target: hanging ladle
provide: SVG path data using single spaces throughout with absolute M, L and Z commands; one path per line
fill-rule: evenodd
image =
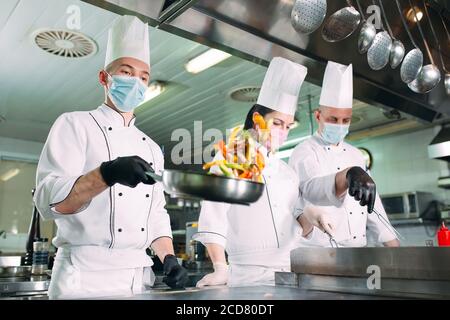
M 429 47 L 426 39 L 423 32 L 420 21 L 417 17 L 416 11 L 410 0 L 408 0 L 416 18 L 420 34 L 427 52 L 428 57 L 431 63 L 427 65 L 423 66 L 415 80 L 408 84 L 408 87 L 413 91 L 417 93 L 426 93 L 430 91 L 435 88 L 441 79 L 441 74 L 439 68 L 437 68 L 435 64 Z M 434 29 L 429 18 L 428 11 L 424 3 L 426 15 L 432 29 L 432 32 L 435 38 L 436 43 L 438 38 L 435 35 Z
M 392 44 L 390 52 L 389 61 L 389 63 L 392 69 L 394 69 L 398 67 L 402 61 L 404 57 L 405 53 L 405 48 L 403 44 L 400 40 L 396 39 L 395 36 L 394 36 L 385 12 L 384 7 L 381 0 L 379 0 L 382 13 L 384 17 L 386 24 L 387 29 L 392 40 Z
M 364 23 L 363 24 L 360 30 L 360 32 L 358 38 L 358 52 L 361 54 L 365 54 L 371 45 L 376 35 L 376 30 L 375 26 L 371 23 L 367 22 L 365 18 L 364 13 L 360 4 L 359 0 L 356 0 L 357 6 Z
M 450 96 L 450 71 L 447 70 L 449 69 L 446 69 L 445 63 L 443 58 L 441 48 L 439 44 L 439 49 L 440 59 L 445 73 L 445 77 L 444 86 L 445 86 L 446 94 Z M 447 40 L 450 42 L 450 34 L 445 23 L 441 13 L 439 11 L 440 18 L 447 36 Z
M 383 23 L 380 19 L 382 31 L 378 32 L 375 37 L 371 45 L 368 50 L 367 55 L 367 59 L 369 66 L 372 70 L 380 70 L 386 66 L 389 62 L 389 60 L 392 44 L 392 40 L 389 34 L 384 29 Z M 376 1 L 373 1 L 374 6 Z M 381 1 L 379 0 L 379 4 Z
M 293 8 L 291 12 L 291 23 L 295 30 L 303 34 L 309 34 L 313 32 L 320 27 L 326 15 L 327 8 L 327 4 L 326 0 L 296 0 L 294 4 Z
M 411 42 L 415 48 L 409 51 L 404 58 L 401 66 L 400 71 L 401 80 L 405 83 L 409 83 L 413 81 L 417 76 L 422 68 L 423 62 L 423 55 L 421 51 L 416 44 L 408 27 L 398 0 L 395 0 L 402 23 L 406 31 Z
M 348 6 L 339 10 L 331 15 L 326 21 L 322 29 L 322 36 L 325 41 L 330 42 L 335 42 L 343 40 L 352 34 L 357 28 L 361 20 L 361 16 L 359 12 L 354 8 L 349 0 L 346 0 Z

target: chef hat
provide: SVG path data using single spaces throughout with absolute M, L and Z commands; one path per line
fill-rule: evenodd
M 105 68 L 112 62 L 117 59 L 125 57 L 129 57 L 137 59 L 149 65 L 150 65 L 149 32 L 147 24 L 142 22 L 141 20 L 134 16 L 125 15 L 119 18 L 109 30 L 108 39 L 105 62 Z
M 307 68 L 301 65 L 280 57 L 276 57 L 272 59 L 265 75 L 263 83 L 258 98 L 257 103 L 266 107 L 286 114 L 295 115 L 298 103 L 299 91 L 307 73 Z
M 353 82 L 352 63 L 348 66 L 329 61 L 326 68 L 323 81 L 319 105 L 324 106 L 338 108 L 352 108 L 353 96 Z

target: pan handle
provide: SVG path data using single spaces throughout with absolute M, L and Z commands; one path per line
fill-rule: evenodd
M 162 176 L 157 174 L 153 171 L 146 171 L 145 174 L 149 176 L 155 180 L 155 181 L 162 182 L 163 180 Z

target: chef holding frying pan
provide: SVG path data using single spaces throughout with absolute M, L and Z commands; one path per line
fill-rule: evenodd
M 169 217 L 165 209 L 165 199 L 162 185 L 146 175 L 145 171 L 159 171 L 164 169 L 163 155 L 160 148 L 151 138 L 135 127 L 134 109 L 143 101 L 150 77 L 150 63 L 148 26 L 134 16 L 124 16 L 119 18 L 109 32 L 105 64 L 99 75 L 99 82 L 105 90 L 105 102 L 93 111 L 64 113 L 53 124 L 39 160 L 37 171 L 37 188 L 34 198 L 37 207 L 44 219 L 54 219 L 58 229 L 53 244 L 58 248 L 49 289 L 49 298 L 79 298 L 128 294 L 142 292 L 144 285 L 151 285 L 154 280 L 151 258 L 146 254 L 146 248 L 152 247 L 164 265 L 165 281 L 170 287 L 183 287 L 187 279 L 187 271 L 179 265 L 174 254 Z

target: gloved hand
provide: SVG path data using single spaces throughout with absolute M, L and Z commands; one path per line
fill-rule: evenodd
M 163 282 L 173 289 L 178 288 L 184 288 L 187 282 L 188 278 L 188 274 L 186 269 L 179 265 L 176 257 L 171 254 L 167 254 L 164 259 L 163 266 L 164 275 Z
M 215 263 L 214 265 L 213 263 L 214 271 L 214 272 L 206 275 L 199 281 L 197 283 L 196 287 L 201 288 L 205 286 L 214 286 L 223 285 L 227 284 L 228 278 L 228 270 L 229 268 L 227 264 L 223 263 Z
M 148 162 L 138 156 L 128 156 L 126 157 L 119 157 L 116 159 L 111 161 L 103 162 L 100 167 L 100 172 L 105 182 L 109 187 L 117 183 L 135 188 L 137 184 L 142 183 L 151 185 L 155 183 L 155 180 L 145 174 L 146 171 L 153 171 L 153 170 Z
M 335 227 L 329 216 L 327 212 L 325 212 L 319 208 L 318 207 L 310 206 L 306 206 L 303 211 L 303 214 L 311 224 L 315 226 L 324 232 L 328 233 L 330 236 L 334 237 Z
M 369 214 L 373 211 L 376 195 L 376 187 L 375 183 L 369 175 L 360 167 L 351 167 L 346 174 L 346 178 L 348 186 L 348 191 L 350 195 L 355 198 L 359 202 L 362 207 L 367 205 Z

